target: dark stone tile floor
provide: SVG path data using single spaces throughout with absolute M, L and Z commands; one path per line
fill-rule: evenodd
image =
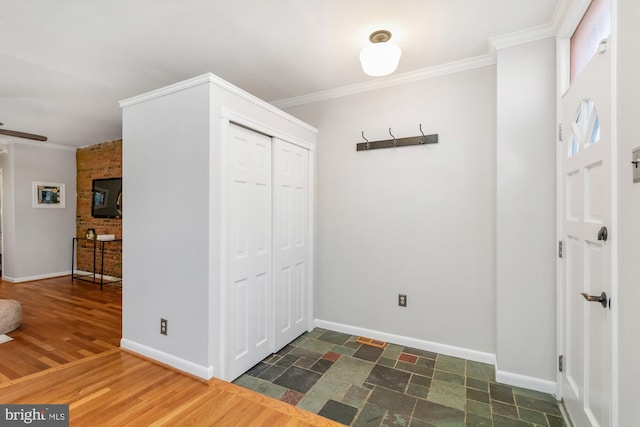
M 556 401 L 551 395 L 496 383 L 494 366 L 394 344 L 382 349 L 356 343 L 358 337 L 318 328 L 313 331 L 304 334 L 276 354 L 270 356 L 237 379 L 234 383 L 344 424 L 356 427 L 385 427 L 394 426 L 417 427 L 483 426 L 498 427 L 559 427 L 566 426 Z

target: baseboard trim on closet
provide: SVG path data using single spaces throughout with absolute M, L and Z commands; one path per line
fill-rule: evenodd
M 364 336 L 387 342 L 442 354 L 493 365 L 495 366 L 496 362 L 496 358 L 494 354 L 443 344 L 428 341 L 405 336 L 388 333 L 344 324 L 327 321 L 315 318 L 314 325 L 321 328 L 349 334 L 353 335 Z
M 213 367 L 208 367 L 202 366 L 181 358 L 141 344 L 122 338 L 120 344 L 120 348 L 124 351 L 138 355 L 144 358 L 155 362 L 168 368 L 172 368 L 197 379 L 206 382 L 211 379 L 214 375 Z
M 499 370 L 496 365 L 496 382 L 518 387 L 550 394 L 554 395 L 556 391 L 556 382 L 523 375 Z

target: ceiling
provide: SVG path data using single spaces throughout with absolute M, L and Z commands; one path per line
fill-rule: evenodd
M 49 136 L 49 143 L 79 147 L 121 138 L 121 113 L 117 101 L 208 72 L 212 73 L 267 101 L 281 100 L 374 80 L 362 72 L 358 58 L 359 52 L 368 42 L 368 35 L 376 29 L 388 29 L 403 51 L 397 75 L 488 53 L 488 38 L 550 23 L 558 0 L 134 0 L 0 0 L 0 120 L 4 128 Z

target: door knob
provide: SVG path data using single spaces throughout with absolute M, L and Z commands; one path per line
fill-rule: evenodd
M 604 226 L 598 231 L 597 238 L 600 241 L 604 241 L 606 242 L 608 238 L 608 231 L 606 227 Z
M 581 294 L 585 299 L 586 300 L 590 302 L 599 302 L 605 309 L 607 306 L 608 300 L 607 295 L 604 291 L 599 295 L 590 295 L 586 293 L 581 293 Z

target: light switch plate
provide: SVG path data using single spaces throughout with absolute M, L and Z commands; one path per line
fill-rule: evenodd
M 637 164 L 632 164 L 633 170 L 633 182 L 636 183 L 640 182 L 640 163 L 635 163 Z M 636 147 L 632 152 L 632 161 L 636 161 L 640 162 L 640 147 Z

